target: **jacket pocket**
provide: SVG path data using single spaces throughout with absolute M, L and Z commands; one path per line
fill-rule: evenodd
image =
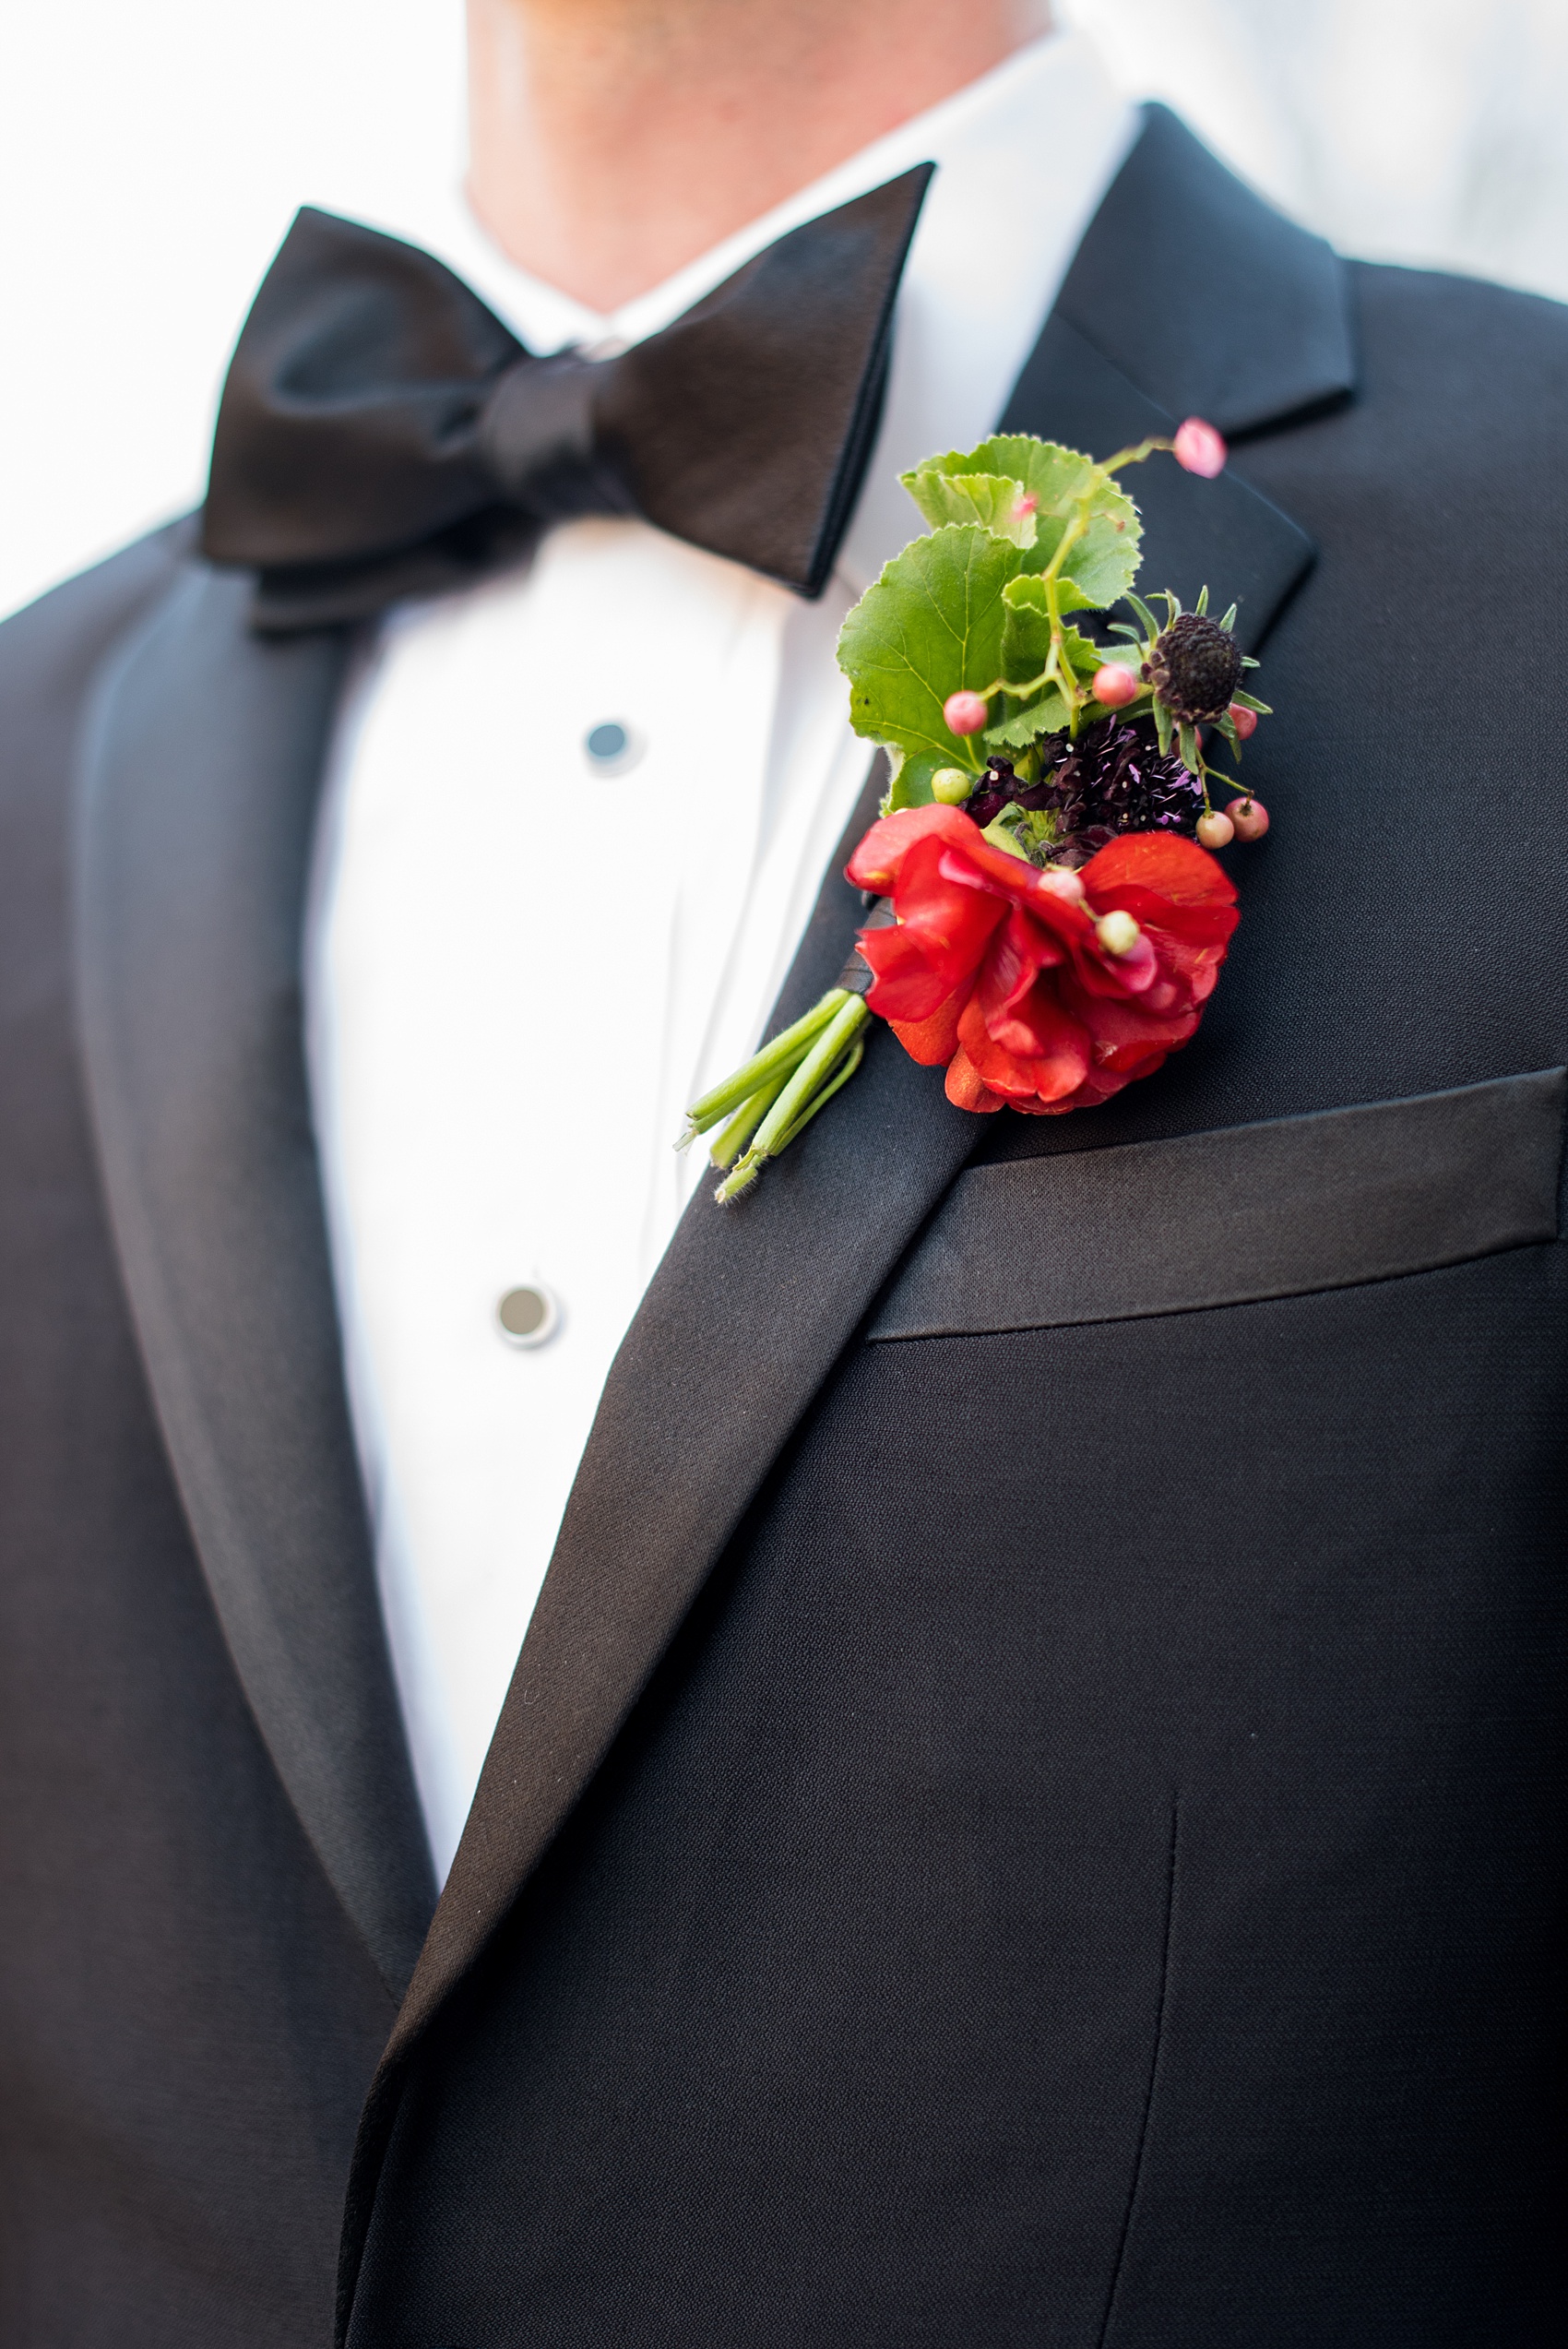
M 1429 1270 L 1557 1237 L 1559 1180 L 1567 1070 L 1557 1067 L 1396 1101 L 1335 1109 L 1167 1139 L 974 1168 L 962 1174 L 877 1309 L 866 1336 L 875 1341 L 1083 1324 L 1188 1311 L 1338 1288 Z

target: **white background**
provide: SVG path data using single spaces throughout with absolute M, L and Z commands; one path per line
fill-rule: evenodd
M 239 319 L 298 202 L 314 201 L 396 227 L 421 216 L 423 186 L 461 168 L 461 0 L 6 0 L 0 19 L 0 613 L 200 495 L 216 392 Z M 1350 252 L 1473 269 L 1568 297 L 1568 0 L 1062 0 L 1061 14 L 1090 29 L 1131 94 L 1162 94 L 1253 182 Z

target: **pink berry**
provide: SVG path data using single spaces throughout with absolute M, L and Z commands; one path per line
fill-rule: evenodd
M 1200 418 L 1189 417 L 1180 426 L 1173 439 L 1173 453 L 1182 468 L 1206 479 L 1215 478 L 1224 470 L 1228 453 L 1225 441 L 1215 428 Z
M 1202 846 L 1209 850 L 1217 850 L 1224 847 L 1231 841 L 1235 829 L 1229 816 L 1218 811 L 1210 811 L 1197 819 L 1196 837 Z
M 1039 499 L 1033 492 L 1025 492 L 1016 500 L 1014 508 L 1015 517 L 1021 519 L 1038 511 Z
M 988 722 L 989 711 L 985 698 L 974 691 L 960 690 L 949 695 L 944 705 L 944 719 L 950 731 L 956 736 L 967 737 L 981 731 Z
M 1243 741 L 1250 739 L 1256 728 L 1258 721 L 1257 713 L 1238 702 L 1231 702 L 1228 713 L 1238 736 Z
M 1094 675 L 1092 688 L 1095 698 L 1108 709 L 1122 708 L 1137 697 L 1139 683 L 1133 671 L 1123 664 L 1108 662 L 1099 668 Z
M 1253 841 L 1262 838 L 1269 829 L 1270 817 L 1263 804 L 1249 795 L 1231 802 L 1228 813 L 1236 836 L 1243 841 Z

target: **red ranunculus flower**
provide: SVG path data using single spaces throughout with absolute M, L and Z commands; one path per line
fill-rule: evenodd
M 861 934 L 861 949 L 875 976 L 866 999 L 919 1063 L 946 1066 L 946 1094 L 958 1107 L 990 1112 L 1010 1104 L 1030 1115 L 1056 1114 L 1101 1102 L 1155 1068 L 1194 1033 L 1238 919 L 1235 889 L 1213 857 L 1185 837 L 1158 831 L 1122 835 L 1076 872 L 1043 870 L 993 847 L 961 808 L 936 805 L 896 812 L 870 828 L 846 870 L 852 884 L 891 898 L 897 924 Z M 1113 955 L 1098 940 L 1096 920 L 1115 910 L 1133 915 L 1139 933 L 1129 952 Z

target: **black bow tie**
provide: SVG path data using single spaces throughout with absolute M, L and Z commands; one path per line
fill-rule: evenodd
M 895 293 L 932 165 L 925 164 L 782 237 L 666 328 L 615 357 L 531 356 L 460 280 L 423 251 L 327 213 L 300 211 L 244 323 L 221 398 L 202 531 L 208 558 L 257 570 L 255 624 L 274 632 L 358 620 L 405 596 L 440 592 L 517 558 L 550 522 L 586 513 L 633 514 L 812 596 L 824 588 L 861 481 L 881 407 Z

